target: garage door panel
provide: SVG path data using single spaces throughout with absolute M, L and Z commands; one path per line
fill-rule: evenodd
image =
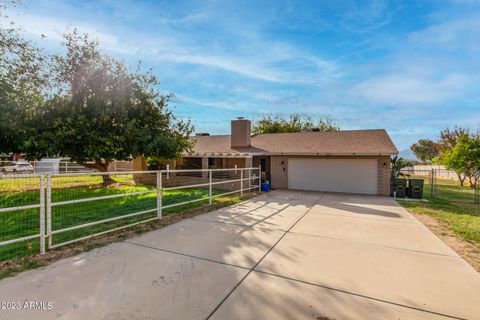
M 371 194 L 377 194 L 378 174 L 378 166 L 377 159 L 302 159 L 293 158 L 288 160 L 288 189 L 340 192 Z

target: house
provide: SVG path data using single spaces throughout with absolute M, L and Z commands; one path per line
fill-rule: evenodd
M 231 135 L 215 135 L 201 134 L 196 136 L 193 150 L 183 155 L 181 167 L 209 169 L 207 168 L 261 167 L 274 188 L 354 193 L 381 195 L 390 195 L 390 156 L 395 155 L 399 152 L 384 129 L 368 130 L 351 130 L 332 132 L 316 132 L 284 133 L 251 135 L 251 123 L 248 119 L 239 118 L 231 122 Z

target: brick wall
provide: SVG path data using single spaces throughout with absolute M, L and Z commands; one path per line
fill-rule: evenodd
M 378 159 L 378 195 L 389 196 L 390 194 L 390 179 L 391 175 L 390 168 L 390 158 L 388 157 L 382 157 Z

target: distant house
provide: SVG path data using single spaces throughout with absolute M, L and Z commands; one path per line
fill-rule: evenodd
M 384 129 L 369 130 L 354 130 L 331 132 L 311 132 L 267 134 L 251 135 L 251 121 L 242 118 L 231 121 L 231 135 L 214 135 L 202 134 L 195 137 L 195 143 L 192 151 L 183 155 L 182 168 L 207 168 L 261 167 L 274 188 L 355 193 L 379 195 L 390 195 L 390 156 L 398 154 L 398 150 Z

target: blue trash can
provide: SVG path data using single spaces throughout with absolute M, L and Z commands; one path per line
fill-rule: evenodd
M 270 184 L 268 183 L 262 183 L 261 186 L 261 190 L 265 192 L 269 192 L 270 190 Z

